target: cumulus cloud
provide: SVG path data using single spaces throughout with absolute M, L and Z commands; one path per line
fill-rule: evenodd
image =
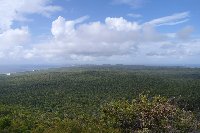
M 16 21 L 25 21 L 29 19 L 26 15 L 35 14 L 40 14 L 45 16 L 49 16 L 53 12 L 61 10 L 61 7 L 51 5 L 51 0 L 31 0 L 33 1 L 27 0 L 0 0 L 0 58 L 21 58 L 25 52 L 25 48 L 27 47 L 26 42 L 27 44 L 30 39 L 31 34 L 30 36 L 29 30 L 27 26 L 19 28 L 12 28 L 13 23 Z
M 27 20 L 27 19 L 26 15 L 31 14 L 41 14 L 45 16 L 48 16 L 53 12 L 61 10 L 61 7 L 51 5 L 51 0 L 14 0 L 0 0 L 0 32 L 2 32 L 5 30 L 10 29 L 10 28 L 14 21 L 23 21 Z
M 105 19 L 105 24 L 109 27 L 107 28 L 113 29 L 119 31 L 133 31 L 137 30 L 141 28 L 138 24 L 137 22 L 129 22 L 123 18 L 122 17 L 118 18 L 111 18 L 109 17 Z
M 57 17 L 59 18 L 52 23 L 52 30 L 53 37 L 51 41 L 36 47 L 36 51 L 30 51 L 35 52 L 34 55 L 39 53 L 47 57 L 51 57 L 62 56 L 65 58 L 80 58 L 80 56 L 87 57 L 87 59 L 90 59 L 89 56 L 92 57 L 109 56 L 116 55 L 123 55 L 128 53 L 133 52 L 137 49 L 137 39 L 139 35 L 137 32 L 141 26 L 135 23 L 129 22 L 122 18 L 106 18 L 104 23 L 99 22 L 95 22 L 80 24 L 76 23 L 76 21 L 72 20 L 68 21 L 61 17 Z
M 54 58 L 62 58 L 68 60 L 72 59 L 83 60 L 93 60 L 101 58 L 111 58 L 114 56 L 118 56 L 137 55 L 139 54 L 147 56 L 152 56 L 177 55 L 182 54 L 185 48 L 187 45 L 182 45 L 178 42 L 174 43 L 173 40 L 180 39 L 176 35 L 175 38 L 169 36 L 169 33 L 162 34 L 156 30 L 156 26 L 181 21 L 187 17 L 188 17 L 188 12 L 184 12 L 154 20 L 144 23 L 140 24 L 136 22 L 132 22 L 127 20 L 122 17 L 116 18 L 107 17 L 104 22 L 95 22 L 83 23 L 86 18 L 85 16 L 75 20 L 67 20 L 60 16 L 56 20 L 52 22 L 52 27 L 51 29 L 53 37 L 48 41 L 46 43 L 42 43 L 36 46 L 31 50 L 27 52 L 28 58 L 33 57 L 40 57 L 42 56 L 47 59 Z M 163 48 L 170 44 L 175 44 L 170 48 Z M 188 31 L 188 27 L 187 30 L 183 30 L 182 32 Z M 177 49 L 184 49 L 180 50 L 177 51 Z
M 17 53 L 20 55 L 21 54 L 19 54 L 22 49 L 23 51 L 23 45 L 24 47 L 25 43 L 29 41 L 30 37 L 30 35 L 27 27 L 21 27 L 23 28 L 14 29 L 10 29 L 0 34 L 0 51 L 1 55 L 0 57 L 5 57 L 7 56 L 16 57 Z
M 111 61 L 123 61 L 123 58 L 130 61 L 138 58 L 142 59 L 153 58 L 160 58 L 167 57 L 180 58 L 184 56 L 192 56 L 200 54 L 200 40 L 193 38 L 185 40 L 181 38 L 189 38 L 192 33 L 193 28 L 189 26 L 185 27 L 178 32 L 170 33 L 162 33 L 157 30 L 157 26 L 177 24 L 189 18 L 189 12 L 183 12 L 160 18 L 149 21 L 150 22 L 140 23 L 126 20 L 125 18 L 121 17 L 116 18 L 110 17 L 105 18 L 104 22 L 97 21 L 93 22 L 84 22 L 89 16 L 84 16 L 74 20 L 67 20 L 60 16 L 52 22 L 51 33 L 53 34 L 47 39 L 35 44 L 31 44 L 31 47 L 26 47 L 26 44 L 29 39 L 30 35 L 27 27 L 25 27 L 14 29 L 9 28 L 0 34 L 0 58 L 10 57 L 17 58 L 22 58 L 27 60 L 54 61 L 67 61 L 71 60 L 80 61 L 91 61 L 91 62 L 99 60 L 103 62 L 106 60 Z
M 27 39 L 29 35 L 28 29 L 27 27 L 23 27 L 19 29 L 10 29 L 6 31 L 1 34 L 0 35 L 0 44 L 7 44 L 5 45 L 1 45 L 1 49 L 3 46 L 4 48 L 9 47 L 13 45 L 19 44 L 23 43 L 28 40 L 29 39 Z

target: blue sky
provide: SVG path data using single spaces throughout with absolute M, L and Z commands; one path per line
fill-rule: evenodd
M 155 64 L 159 65 L 166 64 L 200 64 L 199 58 L 200 56 L 200 27 L 198 23 L 200 17 L 199 0 L 175 0 L 171 1 L 157 0 L 80 0 L 37 0 L 33 1 L 23 0 L 0 0 L 0 64 L 102 64 L 107 63 L 114 64 L 118 63 L 123 64 Z

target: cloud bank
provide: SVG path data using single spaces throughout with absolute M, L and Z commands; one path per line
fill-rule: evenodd
M 127 59 L 131 62 L 132 60 L 145 59 L 151 58 L 155 59 L 166 58 L 176 58 L 180 59 L 184 56 L 186 57 L 200 55 L 200 48 L 199 46 L 200 40 L 191 36 L 194 29 L 192 26 L 187 26 L 177 32 L 171 33 L 163 33 L 158 31 L 157 28 L 164 25 L 171 26 L 183 23 L 189 20 L 190 12 L 185 12 L 177 13 L 172 15 L 155 19 L 142 23 L 135 21 L 129 21 L 122 17 L 108 17 L 103 21 L 87 22 L 86 20 L 90 17 L 86 16 L 72 20 L 67 20 L 63 17 L 60 16 L 52 22 L 51 32 L 51 36 L 45 39 L 39 40 L 35 43 L 31 43 L 31 34 L 28 26 L 16 28 L 12 28 L 13 23 L 16 21 L 26 21 L 29 19 L 28 15 L 33 14 L 39 14 L 48 17 L 52 13 L 61 10 L 61 7 L 51 5 L 51 0 L 36 0 L 27 2 L 26 0 L 0 0 L 0 60 L 17 60 L 51 62 L 62 61 L 60 62 L 71 61 L 85 62 L 92 61 L 118 61 L 120 62 Z M 115 3 L 132 4 L 137 5 L 137 0 L 116 0 Z M 141 17 L 132 14 L 131 17 Z M 4 14 L 7 10 L 8 14 Z
M 29 30 L 28 26 L 21 27 L 17 28 L 12 28 L 14 22 L 19 21 L 26 21 L 30 20 L 29 15 L 34 14 L 39 14 L 48 17 L 54 12 L 59 11 L 63 8 L 60 7 L 51 5 L 51 0 L 31 0 L 33 1 L 25 0 L 0 0 L 0 59 L 11 58 L 18 59 L 22 57 L 23 57 L 23 53 L 26 51 L 25 47 L 29 42 L 31 35 L 29 32 Z
M 163 25 L 174 25 L 185 20 L 189 18 L 189 12 L 184 12 L 182 13 L 173 14 L 173 15 L 152 20 L 148 22 L 142 23 L 132 22 L 127 20 L 122 17 L 116 18 L 107 17 L 104 22 L 94 22 L 84 23 L 84 20 L 88 17 L 84 17 L 74 20 L 67 20 L 60 16 L 54 21 L 52 22 L 52 26 L 51 30 L 52 34 L 52 38 L 44 43 L 38 44 L 26 53 L 28 54 L 27 58 L 37 58 L 42 57 L 47 59 L 59 59 L 72 60 L 89 61 L 101 59 L 110 59 L 114 57 L 120 57 L 129 56 L 133 58 L 135 57 L 142 56 L 158 58 L 171 57 L 181 58 L 184 56 L 190 56 L 199 54 L 200 50 L 199 45 L 199 39 L 189 39 L 192 33 L 193 29 L 191 26 L 187 26 L 182 29 L 176 33 L 162 33 L 157 31 L 156 27 Z M 184 38 L 188 38 L 188 40 L 182 39 Z

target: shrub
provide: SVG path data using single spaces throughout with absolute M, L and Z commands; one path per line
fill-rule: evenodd
M 0 131 L 5 129 L 6 128 L 11 126 L 11 120 L 7 117 L 2 117 L 4 118 L 0 118 Z
M 192 112 L 181 109 L 177 106 L 170 103 L 170 101 L 163 97 L 157 96 L 154 97 L 150 99 L 147 95 L 140 95 L 138 99 L 133 99 L 131 102 L 126 100 L 115 101 L 107 104 L 102 108 L 102 119 L 106 124 L 108 126 L 118 129 L 122 132 L 154 132 L 152 133 L 159 132 L 190 132 L 197 131 L 198 129 L 198 123 L 199 123 Z

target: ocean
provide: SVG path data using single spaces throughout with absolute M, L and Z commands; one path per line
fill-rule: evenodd
M 23 72 L 37 70 L 42 70 L 50 68 L 55 68 L 60 66 L 50 65 L 0 65 L 0 74 L 14 73 Z

